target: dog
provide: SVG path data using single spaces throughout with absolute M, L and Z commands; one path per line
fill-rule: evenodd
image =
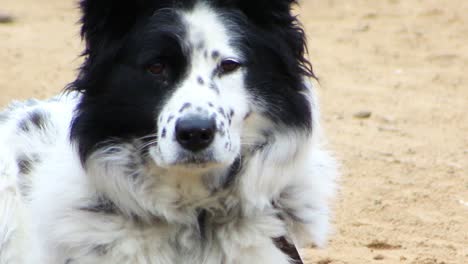
M 216 264 L 265 263 L 274 264 L 301 263 L 294 248 L 324 244 L 329 227 L 329 203 L 335 192 L 336 162 L 325 148 L 319 121 L 319 111 L 311 79 L 314 75 L 306 54 L 305 34 L 292 9 L 298 3 L 293 0 L 111 0 L 80 0 L 82 35 L 85 41 L 84 62 L 76 79 L 59 95 L 48 100 L 33 100 L 13 103 L 0 114 L 0 264 L 41 263 L 54 264 L 129 263 L 160 264 L 183 263 Z

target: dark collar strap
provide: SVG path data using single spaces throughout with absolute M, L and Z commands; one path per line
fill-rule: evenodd
M 282 237 L 276 238 L 273 239 L 276 246 L 284 253 L 290 257 L 294 264 L 304 264 L 298 251 L 296 247 L 293 243 L 290 243 L 283 235 Z

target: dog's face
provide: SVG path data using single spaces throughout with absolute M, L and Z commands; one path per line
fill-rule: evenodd
M 155 12 L 144 33 L 140 31 L 135 33 L 149 36 L 143 41 L 138 37 L 132 46 L 145 46 L 150 48 L 136 48 L 144 52 L 145 62 L 140 65 L 147 65 L 147 75 L 159 82 L 158 86 L 163 89 L 165 98 L 157 112 L 157 143 L 149 147 L 151 156 L 158 166 L 166 167 L 173 166 L 228 166 L 240 153 L 240 140 L 243 122 L 248 116 L 250 105 L 245 83 L 246 63 L 244 55 L 240 49 L 231 44 L 237 41 L 237 33 L 230 30 L 222 24 L 219 15 L 206 6 L 198 5 L 192 9 L 183 11 L 163 9 Z M 170 27 L 178 30 L 167 31 L 161 24 L 174 24 Z M 155 53 L 157 58 L 146 57 L 148 53 Z M 150 43 L 161 43 L 152 49 Z
M 79 77 L 72 85 L 72 89 L 81 90 L 84 94 L 72 127 L 72 136 L 78 143 L 82 160 L 86 161 L 93 152 L 110 144 L 127 143 L 133 144 L 147 158 L 157 166 L 164 168 L 180 168 L 192 171 L 228 168 L 241 156 L 266 146 L 275 140 L 275 134 L 287 133 L 306 134 L 311 132 L 312 124 L 311 108 L 307 90 L 303 83 L 304 76 L 313 74 L 304 55 L 304 36 L 295 19 L 290 13 L 290 6 L 294 1 L 238 1 L 121 1 L 82 1 L 81 5 L 84 12 L 83 31 L 87 43 L 86 60 Z

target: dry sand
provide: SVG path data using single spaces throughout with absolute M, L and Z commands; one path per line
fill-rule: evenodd
M 335 204 L 334 233 L 326 249 L 303 249 L 307 263 L 404 263 L 417 264 L 468 263 L 468 0 L 437 0 L 304 0 L 300 11 L 309 39 L 310 56 L 320 80 L 320 91 L 324 125 L 332 148 L 342 163 L 341 190 Z M 78 35 L 77 12 L 71 0 L 1 0 L 0 10 L 14 15 L 15 22 L 0 25 L 0 106 L 14 98 L 47 97 L 61 90 L 67 82 L 71 81 L 80 62 L 77 56 L 82 48 Z M 356 118 L 356 113 L 365 116 L 370 113 L 369 118 Z

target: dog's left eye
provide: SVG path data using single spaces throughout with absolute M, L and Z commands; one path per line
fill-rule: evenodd
M 154 75 L 159 75 L 163 73 L 166 67 L 167 66 L 163 63 L 154 63 L 147 68 L 148 72 L 149 72 Z
M 235 71 L 241 67 L 241 63 L 233 59 L 226 59 L 221 62 L 220 67 L 221 73 L 226 74 L 226 73 L 230 73 Z

